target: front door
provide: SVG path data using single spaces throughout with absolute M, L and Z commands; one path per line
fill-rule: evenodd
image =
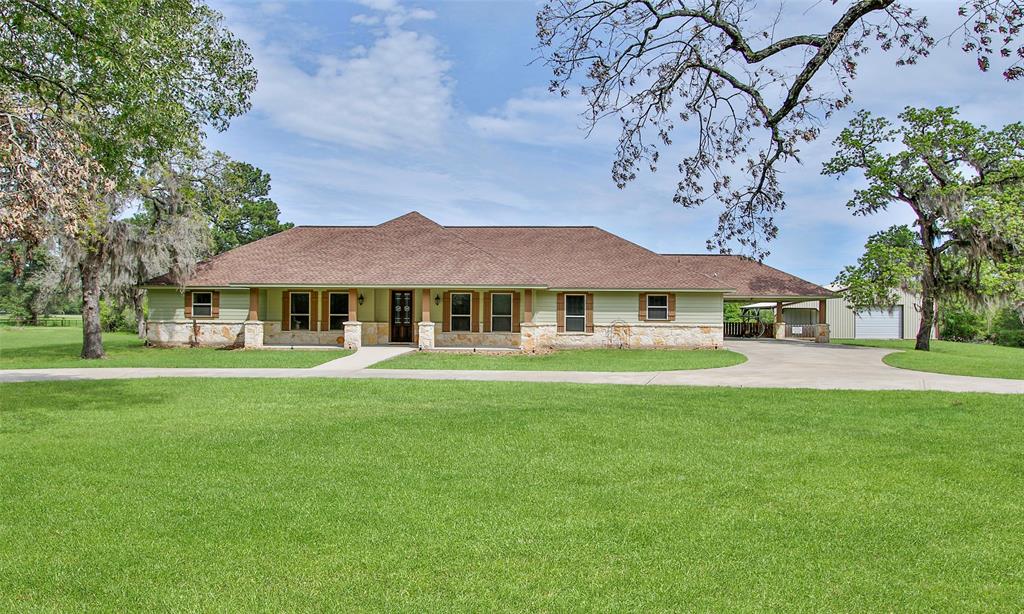
M 390 341 L 394 343 L 404 342 L 408 343 L 412 342 L 413 336 L 412 332 L 413 322 L 412 314 L 413 292 L 408 290 L 392 290 L 391 297 Z

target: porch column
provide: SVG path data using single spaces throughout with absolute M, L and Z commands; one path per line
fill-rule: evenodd
M 349 303 L 348 320 L 344 325 L 344 346 L 346 349 L 357 350 L 361 347 L 362 341 L 362 331 L 361 324 L 357 318 L 358 296 L 358 290 L 355 288 L 349 288 Z
M 259 288 L 249 288 L 249 307 L 247 320 L 243 325 L 243 339 L 244 347 L 249 348 L 258 348 L 263 346 L 264 331 L 262 322 L 258 320 L 259 302 Z
M 249 288 L 249 310 L 247 319 L 251 321 L 258 320 L 259 300 L 259 288 Z
M 421 321 L 426 322 L 431 322 L 430 309 L 430 289 L 424 288 L 422 291 L 421 308 L 422 314 Z
M 829 326 L 827 322 L 827 313 L 826 308 L 827 304 L 827 300 L 819 300 L 818 313 L 818 324 L 815 337 L 815 341 L 818 343 L 830 343 L 830 333 Z
M 533 323 L 533 301 L 534 289 L 526 289 L 524 292 L 524 308 L 523 323 Z
M 424 288 L 421 295 L 421 302 L 422 318 L 418 325 L 418 341 L 417 345 L 419 350 L 429 350 L 434 348 L 434 336 L 435 328 L 430 315 L 430 289 Z
M 776 303 L 775 324 L 775 339 L 781 339 L 785 338 L 785 326 L 783 318 L 783 304 L 781 301 Z

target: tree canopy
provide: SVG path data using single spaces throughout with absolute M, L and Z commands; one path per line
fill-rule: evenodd
M 850 298 L 857 307 L 891 306 L 894 289 L 902 286 L 920 290 L 922 297 L 922 322 L 917 347 L 927 349 L 937 299 L 957 296 L 977 301 L 993 297 L 1011 300 L 1024 308 L 1024 124 L 1016 122 L 995 131 L 961 120 L 955 108 L 941 107 L 934 109 L 908 108 L 898 116 L 898 123 L 861 111 L 835 141 L 836 153 L 824 166 L 823 173 L 838 176 L 855 170 L 863 173 L 868 185 L 855 191 L 847 205 L 856 216 L 872 214 L 896 204 L 908 206 L 915 218 L 916 231 L 902 225 L 872 236 L 858 265 L 844 270 L 837 281 L 852 287 Z
M 40 240 L 45 233 L 43 219 L 59 229 L 76 230 L 86 224 L 90 208 L 110 186 L 97 185 L 90 179 L 96 176 L 119 183 L 131 182 L 134 175 L 177 152 L 198 146 L 207 127 L 223 131 L 232 118 L 246 112 L 257 78 L 247 46 L 222 25 L 222 16 L 199 0 L 23 0 L 0 3 L 0 117 L 10 126 L 0 134 L 4 147 L 0 149 L 0 209 L 0 239 Z M 9 169 L 42 168 L 42 180 L 28 171 L 11 173 Z
M 832 1 L 842 7 L 822 32 L 775 35 L 784 30 L 784 2 L 778 1 L 774 10 L 750 0 L 698 0 L 683 2 L 668 0 L 549 0 L 537 14 L 537 34 L 542 57 L 553 70 L 552 90 L 566 96 L 576 86 L 588 105 L 584 116 L 591 127 L 609 117 L 620 122 L 621 132 L 612 169 L 613 180 L 621 188 L 633 180 L 644 165 L 654 172 L 660 163 L 660 148 L 671 145 L 678 124 L 691 124 L 696 134 L 690 153 L 677 163 L 681 176 L 673 200 L 682 206 L 695 207 L 714 197 L 723 204 L 716 233 L 707 246 L 728 252 L 734 242 L 759 258 L 767 254 L 767 243 L 779 233 L 773 216 L 787 205 L 778 178 L 779 165 L 798 160 L 800 144 L 817 138 L 823 121 L 852 102 L 852 84 L 861 56 L 872 47 L 899 51 L 896 64 L 912 64 L 927 56 L 936 41 L 926 21 L 909 6 L 892 0 Z M 1023 77 L 1024 48 L 1017 43 L 1024 17 L 1018 0 L 969 0 L 960 6 L 963 50 L 976 55 L 981 71 L 1000 64 L 1008 81 Z

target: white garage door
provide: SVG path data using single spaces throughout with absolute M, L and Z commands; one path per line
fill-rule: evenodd
M 897 306 L 892 311 L 886 310 L 874 310 L 858 313 L 855 318 L 855 337 L 859 339 L 897 339 L 902 338 L 902 324 L 903 306 Z

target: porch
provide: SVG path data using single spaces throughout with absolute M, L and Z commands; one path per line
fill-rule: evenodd
M 533 291 L 516 289 L 369 288 L 250 288 L 248 316 L 244 341 L 246 347 L 342 347 L 356 349 L 365 346 L 410 346 L 422 349 L 452 348 L 459 350 L 518 350 L 521 346 L 520 325 L 533 317 Z

